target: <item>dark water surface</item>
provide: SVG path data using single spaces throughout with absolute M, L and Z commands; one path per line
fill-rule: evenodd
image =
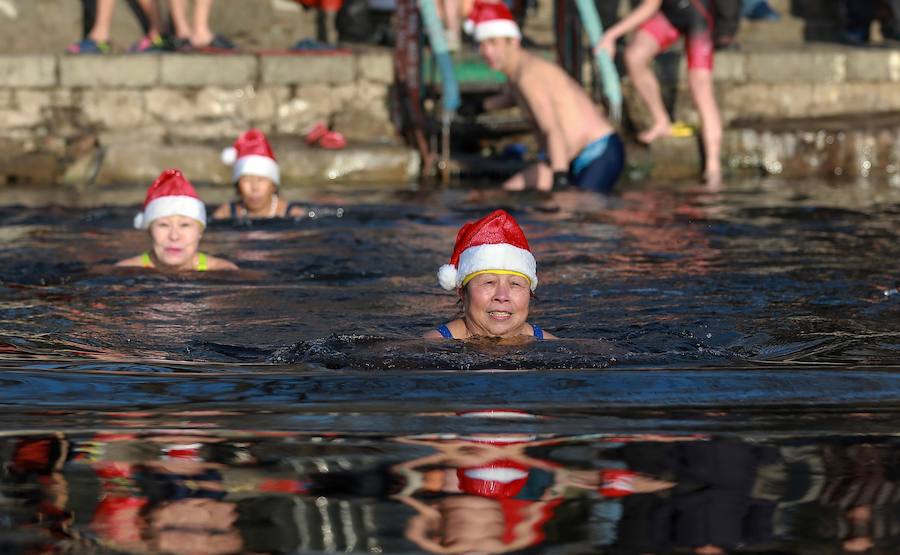
M 635 185 L 607 202 L 577 194 L 472 201 L 465 192 L 330 192 L 308 197 L 316 215 L 295 221 L 211 223 L 202 249 L 238 262 L 240 272 L 174 276 L 111 266 L 147 248 L 147 234 L 130 229 L 134 206 L 14 206 L 8 190 L 0 195 L 0 553 L 304 553 L 308 552 L 445 553 L 792 553 L 900 553 L 900 189 L 876 183 L 791 183 L 770 180 L 733 183 L 720 193 L 689 185 Z M 418 336 L 455 315 L 455 298 L 436 284 L 435 271 L 448 258 L 458 226 L 499 206 L 509 209 L 523 225 L 538 262 L 539 286 L 530 319 L 563 339 L 540 343 L 422 341 Z

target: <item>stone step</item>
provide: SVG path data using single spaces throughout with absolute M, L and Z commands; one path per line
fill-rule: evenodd
M 779 21 L 754 21 L 745 19 L 741 21 L 737 37 L 738 41 L 743 44 L 764 44 L 769 45 L 800 44 L 804 42 L 805 22 L 801 19 L 783 15 Z
M 150 184 L 164 168 L 180 168 L 190 180 L 200 183 L 229 184 L 231 179 L 230 168 L 221 163 L 221 145 L 195 144 L 163 145 L 156 144 L 114 143 L 100 150 L 86 152 L 61 170 L 61 175 L 31 175 L 50 166 L 47 160 L 32 157 L 36 169 L 29 171 L 26 157 L 9 166 L 18 172 L 17 181 L 60 182 L 71 186 L 129 184 Z M 417 177 L 419 169 L 419 157 L 415 150 L 399 145 L 351 143 L 346 149 L 330 150 L 299 145 L 279 144 L 273 140 L 273 148 L 277 151 L 282 184 L 292 187 L 316 186 L 326 183 L 407 183 Z

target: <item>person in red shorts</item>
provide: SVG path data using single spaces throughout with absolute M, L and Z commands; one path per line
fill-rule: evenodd
M 688 81 L 694 103 L 700 115 L 705 158 L 704 179 L 711 185 L 717 186 L 721 181 L 721 155 L 722 123 L 714 93 L 712 73 L 714 44 L 713 37 L 714 0 L 643 0 L 638 6 L 606 32 L 595 48 L 605 50 L 614 57 L 616 40 L 637 28 L 625 51 L 625 60 L 629 75 L 642 100 L 646 103 L 653 119 L 652 127 L 639 135 L 639 140 L 648 144 L 660 137 L 670 135 L 672 123 L 662 99 L 659 82 L 649 64 L 655 56 L 669 47 L 681 36 L 685 37 L 688 66 Z

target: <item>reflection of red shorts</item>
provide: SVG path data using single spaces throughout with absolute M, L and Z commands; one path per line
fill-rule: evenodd
M 711 70 L 713 66 L 713 53 L 714 47 L 711 33 L 709 28 L 692 30 L 685 38 L 689 69 L 706 69 Z M 658 12 L 655 16 L 641 25 L 639 29 L 647 33 L 653 37 L 659 46 L 659 50 L 663 51 L 673 44 L 683 33 L 674 26 L 663 13 Z
M 317 8 L 327 12 L 335 12 L 339 11 L 343 3 L 343 0 L 296 0 L 294 1 L 302 5 L 306 8 Z

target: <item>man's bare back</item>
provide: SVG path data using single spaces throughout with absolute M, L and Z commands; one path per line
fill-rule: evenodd
M 509 85 L 520 109 L 528 113 L 540 136 L 540 141 L 545 149 L 550 149 L 547 130 L 541 128 L 540 122 L 546 121 L 557 127 L 564 143 L 564 155 L 567 163 L 576 157 L 583 148 L 596 139 L 614 132 L 612 125 L 602 116 L 597 108 L 578 83 L 573 80 L 562 68 L 531 53 L 523 50 L 521 64 L 517 75 L 510 75 Z

